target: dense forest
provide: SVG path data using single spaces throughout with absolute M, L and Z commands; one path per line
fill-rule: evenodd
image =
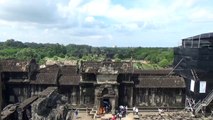
M 115 60 L 115 61 L 130 60 L 130 59 L 138 61 L 144 61 L 148 64 L 137 63 L 136 66 L 139 68 L 143 68 L 145 64 L 145 66 L 150 66 L 150 65 L 155 68 L 161 68 L 170 67 L 173 61 L 173 49 L 171 48 L 154 48 L 132 47 L 94 47 L 86 45 L 78 45 L 72 44 L 66 45 L 56 44 L 52 44 L 46 43 L 48 44 L 34 43 L 24 43 L 11 39 L 4 42 L 0 42 L 0 59 L 8 59 L 15 58 L 21 60 L 29 60 L 33 58 L 35 58 L 40 64 L 44 64 L 47 59 L 60 60 L 60 59 L 71 60 L 90 60 L 97 61 L 104 60 L 108 58 Z

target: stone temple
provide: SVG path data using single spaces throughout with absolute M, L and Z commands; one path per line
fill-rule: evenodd
M 2 107 L 12 104 L 21 103 L 22 106 L 21 115 L 16 114 L 22 119 L 28 119 L 33 116 L 33 114 L 42 110 L 42 107 L 36 111 L 33 106 L 36 102 L 37 107 L 48 106 L 54 108 L 58 106 L 48 105 L 48 102 L 37 102 L 41 96 L 40 94 L 53 94 L 44 91 L 56 90 L 58 95 L 65 99 L 65 103 L 75 108 L 87 108 L 98 111 L 97 113 L 101 112 L 100 108 L 105 107 L 103 103 L 107 102 L 110 106 L 110 111 L 115 112 L 119 105 L 124 105 L 130 108 L 136 106 L 142 109 L 165 108 L 183 108 L 185 103 L 185 84 L 184 79 L 171 71 L 171 69 L 165 70 L 143 70 L 133 69 L 133 62 L 114 62 L 109 60 L 100 62 L 80 62 L 75 65 L 49 65 L 43 68 L 39 68 L 39 67 L 35 60 L 27 61 L 20 61 L 12 59 L 13 60 L 5 60 L 1 61 L 1 65 L 2 97 Z M 10 115 L 5 115 L 5 117 L 10 117 Z M 48 111 L 43 108 L 46 112 L 48 115 Z M 63 103 L 62 99 L 59 103 Z M 16 106 L 20 108 L 20 105 Z
M 69 120 L 73 119 L 73 113 L 75 109 L 89 111 L 89 115 L 95 116 L 104 113 L 107 107 L 110 113 L 115 113 L 119 106 L 128 106 L 129 110 L 136 106 L 140 110 L 149 110 L 164 109 L 168 110 L 177 109 L 185 109 L 196 115 L 207 112 L 213 112 L 212 106 L 213 94 L 212 84 L 213 74 L 213 59 L 212 55 L 213 39 L 213 33 L 207 33 L 183 39 L 182 41 L 182 45 L 174 48 L 174 59 L 173 68 L 169 69 L 155 70 L 140 70 L 133 67 L 134 63 L 132 61 L 124 62 L 116 62 L 109 60 L 101 61 L 97 62 L 91 61 L 78 62 L 72 65 L 62 64 L 57 64 L 47 65 L 44 67 L 40 67 L 33 58 L 31 61 L 21 61 L 13 59 L 5 60 L 0 60 L 0 95 L 1 99 L 0 103 L 1 109 L 1 119 L 6 120 Z

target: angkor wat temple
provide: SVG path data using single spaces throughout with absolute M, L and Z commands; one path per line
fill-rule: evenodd
M 1 62 L 1 80 L 3 84 L 2 90 L 3 92 L 3 101 L 2 105 L 3 107 L 9 104 L 13 104 L 25 102 L 25 100 L 38 95 L 44 90 L 49 87 L 56 87 L 59 94 L 65 96 L 67 99 L 67 104 L 80 108 L 89 108 L 98 109 L 102 106 L 104 101 L 107 101 L 111 107 L 111 111 L 114 111 L 120 105 L 126 105 L 129 107 L 137 106 L 143 108 L 155 108 L 159 107 L 166 108 L 184 108 L 185 92 L 185 83 L 183 79 L 170 71 L 172 70 L 141 70 L 133 69 L 132 62 L 114 62 L 110 61 L 94 62 L 84 62 L 74 65 L 50 65 L 43 68 L 39 68 L 34 59 L 29 62 L 26 62 L 14 60 L 5 60 Z M 28 104 L 30 104 L 36 101 L 36 99 L 32 99 Z
M 41 69 L 35 60 L 28 61 L 8 60 L 2 60 L 0 63 L 0 76 L 2 95 L 1 108 L 7 107 L 3 111 L 1 118 L 7 120 L 11 119 L 26 120 L 30 119 L 35 120 L 40 120 L 44 118 L 53 118 L 57 116 L 58 119 L 65 119 L 71 108 L 87 108 L 93 111 L 101 112 L 100 108 L 105 107 L 105 101 L 109 104 L 111 113 L 117 109 L 119 105 L 124 105 L 130 108 L 136 106 L 140 109 L 154 109 L 158 108 L 171 109 L 179 109 L 188 108 L 197 113 L 210 104 L 213 98 L 212 89 L 212 76 L 213 66 L 212 48 L 213 34 L 209 33 L 184 39 L 181 47 L 174 48 L 174 54 L 175 56 L 173 69 L 151 70 L 144 70 L 134 69 L 132 61 L 126 62 L 114 62 L 109 60 L 98 62 L 86 61 L 88 62 L 79 62 L 74 65 L 60 65 L 56 64 L 52 65 L 47 65 Z

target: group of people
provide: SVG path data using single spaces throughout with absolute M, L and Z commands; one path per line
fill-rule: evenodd
M 112 120 L 116 120 L 116 118 L 120 118 L 120 120 L 121 120 L 121 118 L 126 116 L 127 115 L 128 107 L 126 106 L 120 105 L 119 108 L 120 109 L 115 112 L 117 113 L 113 115 L 111 119 Z M 139 112 L 137 107 L 133 107 L 133 113 L 134 115 L 138 115 L 138 111 Z
M 101 107 L 99 109 L 99 113 L 102 114 L 109 113 L 111 108 L 111 106 L 109 102 L 110 101 L 104 101 L 101 103 Z
M 113 115 L 112 120 L 113 120 L 114 116 L 116 118 L 120 118 L 121 120 L 121 118 L 126 116 L 128 108 L 127 106 L 120 105 L 118 111 L 117 109 L 115 115 Z
M 99 109 L 99 112 L 97 113 L 102 114 L 109 113 L 111 108 L 110 104 L 106 104 L 106 103 L 102 105 L 101 105 Z

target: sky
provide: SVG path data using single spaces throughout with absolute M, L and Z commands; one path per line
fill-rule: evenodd
M 0 41 L 5 41 L 9 39 L 25 42 L 48 43 L 57 43 L 66 45 L 69 44 L 85 44 L 83 45 L 114 47 L 112 46 L 123 47 L 172 47 L 179 46 L 183 38 L 189 37 L 203 33 L 213 32 L 213 0 L 0 0 Z

